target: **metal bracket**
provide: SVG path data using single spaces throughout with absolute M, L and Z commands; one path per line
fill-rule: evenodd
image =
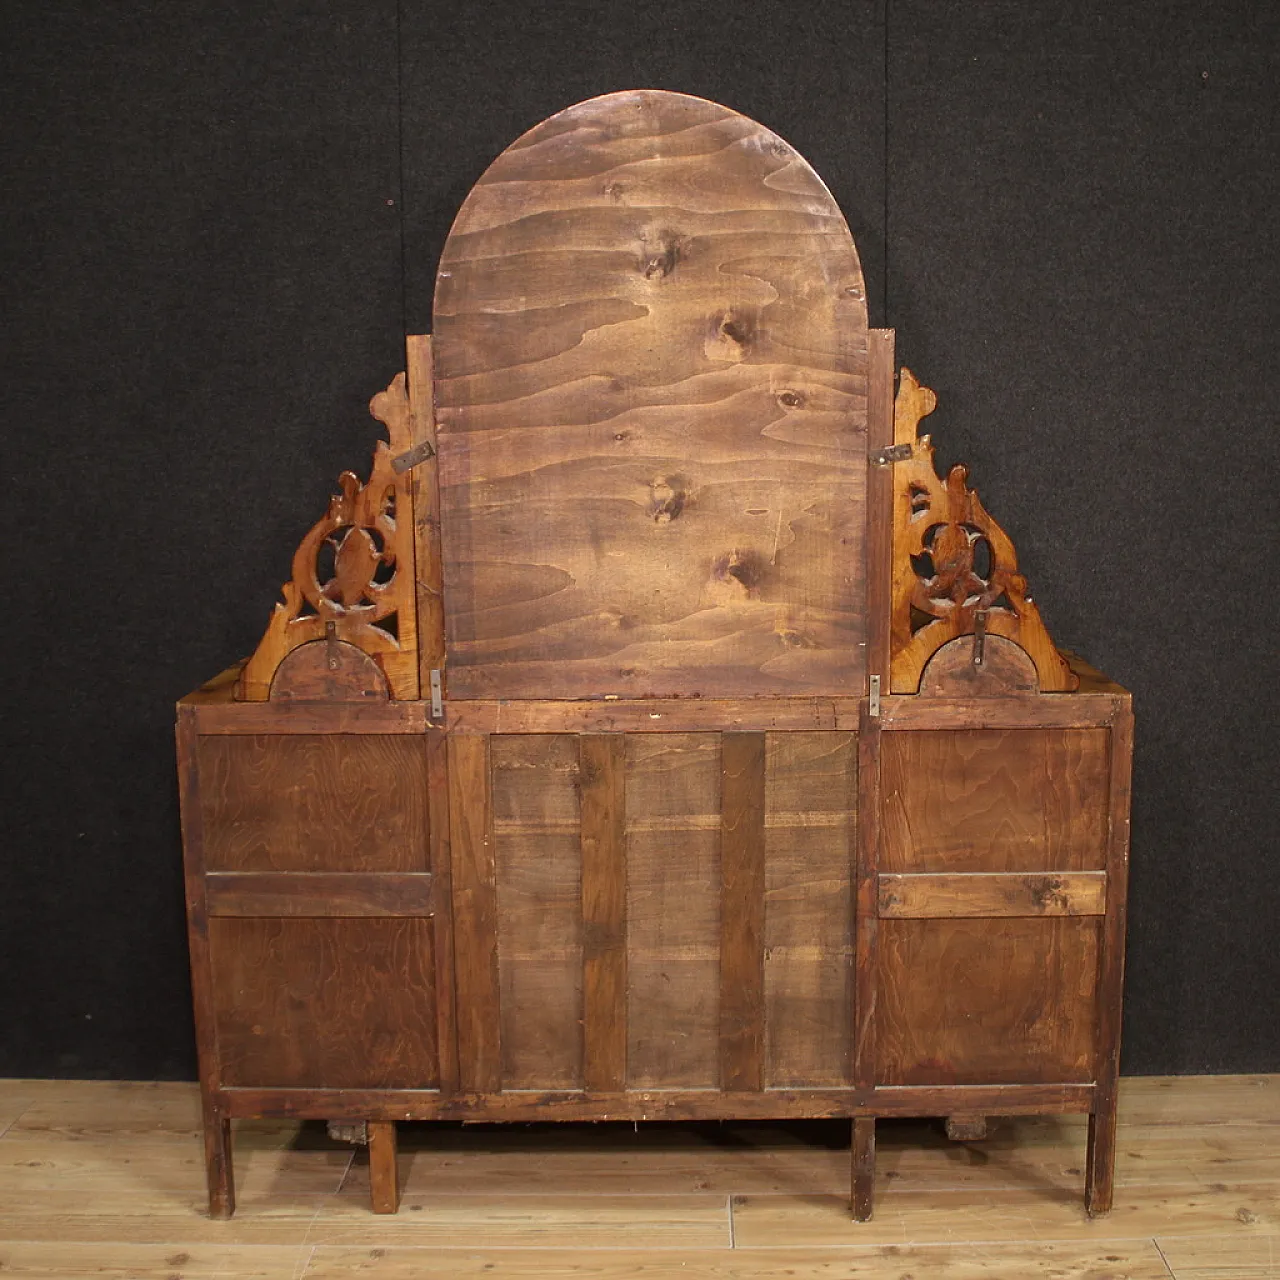
M 444 713 L 443 708 L 442 677 L 440 669 L 431 669 L 430 674 L 430 685 L 431 719 L 436 720 L 442 720 Z
M 392 469 L 398 474 L 402 474 L 434 456 L 437 452 L 430 441 L 424 440 L 409 450 L 393 458 L 391 462 Z
M 987 610 L 978 610 L 975 614 L 975 626 L 972 653 L 972 666 L 981 667 L 984 661 L 985 640 L 987 619 Z
M 880 714 L 881 684 L 881 675 L 870 675 L 869 680 L 869 715 L 873 718 L 879 718 Z
M 873 464 L 879 466 L 886 466 L 896 462 L 911 460 L 913 456 L 913 445 L 909 443 L 903 443 L 885 447 L 870 455 L 870 459 Z

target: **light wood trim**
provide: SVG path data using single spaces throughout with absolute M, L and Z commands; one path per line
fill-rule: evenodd
M 879 917 L 920 919 L 964 917 L 1095 916 L 1104 912 L 1108 876 L 1104 871 L 1050 873 L 947 873 L 879 874 Z
M 424 732 L 428 723 L 425 705 L 420 701 L 368 703 L 293 703 L 276 701 L 207 704 L 191 707 L 197 731 L 202 735 L 320 734 L 419 734 Z
M 1073 693 L 1052 693 L 1010 697 L 949 699 L 910 695 L 893 695 L 881 700 L 881 721 L 884 727 L 897 730 L 952 729 L 1078 728 L 1110 725 L 1120 709 L 1123 700 L 1109 694 Z
M 434 877 L 431 873 L 213 872 L 205 876 L 209 916 L 222 917 L 429 917 L 435 913 Z

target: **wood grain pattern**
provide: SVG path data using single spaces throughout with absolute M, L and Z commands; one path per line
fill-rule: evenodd
M 447 736 L 456 1024 L 459 1088 L 472 1091 L 497 1091 L 501 1086 L 502 1068 L 495 855 L 490 777 L 490 739 L 485 736 L 454 733 Z
M 849 732 L 788 732 L 767 734 L 765 785 L 765 916 L 764 920 L 765 1078 L 768 1087 L 839 1085 L 850 1081 L 850 1016 L 853 985 L 853 899 L 852 876 L 856 813 L 857 739 Z
M 247 736 L 269 734 L 422 735 L 428 722 L 425 705 L 420 702 L 376 701 L 323 703 L 281 700 L 271 702 L 193 701 L 183 703 L 192 707 L 200 735 L 217 736 Z
M 414 465 L 409 473 L 412 505 L 415 556 L 419 689 L 429 695 L 431 669 L 445 669 L 445 631 L 442 586 L 442 560 L 440 544 L 440 506 L 438 484 L 438 459 L 432 383 L 432 338 L 428 335 L 406 336 L 406 368 L 411 448 L 430 447 L 433 455 Z
M 1104 729 L 1066 730 L 1028 729 L 1008 730 L 887 732 L 882 736 L 883 830 L 880 870 L 887 872 L 1056 872 L 1099 870 L 1105 868 L 1108 734 Z
M 210 947 L 223 1084 L 234 1086 L 431 1087 L 436 1083 L 436 1029 L 432 929 L 429 919 L 292 919 L 222 918 L 210 920 Z
M 458 1088 L 457 1024 L 453 932 L 452 867 L 449 814 L 448 747 L 446 736 L 436 727 L 426 729 L 425 748 L 428 794 L 429 831 L 428 835 L 429 861 L 436 884 L 436 900 L 441 906 L 434 916 L 436 969 L 436 997 L 439 1064 L 439 1088 L 443 1094 L 450 1094 Z
M 397 1162 L 396 1124 L 389 1121 L 375 1121 L 368 1124 L 368 1149 L 370 1180 L 371 1206 L 374 1214 L 393 1214 L 399 1209 L 400 1191 Z
M 443 251 L 436 288 L 434 351 L 451 689 L 455 696 L 562 697 L 633 695 L 840 692 L 862 686 L 865 632 L 862 569 L 867 373 L 866 307 L 860 266 L 843 216 L 809 165 L 771 132 L 721 106 L 674 94 L 641 90 L 592 99 L 535 127 L 500 156 L 468 195 Z
M 588 1091 L 616 1091 L 625 1088 L 627 1046 L 626 837 L 625 736 L 618 734 L 585 734 L 578 737 L 581 832 L 583 950 L 583 1084 Z
M 434 877 L 428 872 L 405 873 L 219 872 L 207 875 L 206 886 L 209 915 L 223 917 L 429 917 L 435 913 Z
M 577 741 L 570 735 L 500 736 L 490 738 L 491 780 L 495 858 L 498 962 L 501 1004 L 502 1081 L 505 1088 L 579 1087 L 582 1082 L 583 965 L 582 879 Z
M 628 1002 L 627 1006 L 628 1080 L 632 1088 L 714 1088 L 718 1083 L 719 1052 L 720 868 L 720 743 L 715 734 L 634 735 L 626 739 L 627 922 Z
M 879 719 L 871 716 L 869 703 L 864 703 L 858 738 L 858 815 L 854 875 L 855 952 L 853 1001 L 851 1011 L 851 1075 L 854 1083 L 865 1090 L 877 1084 L 877 1008 L 879 977 L 878 877 L 882 842 L 881 764 L 884 740 Z
M 1104 913 L 1107 878 L 1105 872 L 1078 872 L 1055 874 L 1004 873 L 920 874 L 880 874 L 879 879 L 879 914 L 881 918 L 910 918 L 1094 916 Z
M 425 765 L 421 742 L 404 735 L 301 735 L 201 736 L 198 745 L 206 864 L 209 870 L 245 872 L 413 872 L 427 870 L 427 803 Z
M 761 733 L 726 733 L 721 736 L 721 840 L 720 983 L 720 1085 L 725 1089 L 748 1091 L 762 1088 L 765 1008 L 763 962 L 765 901 L 765 735 Z
M 875 1171 L 875 1145 L 876 1121 L 874 1116 L 859 1116 L 854 1119 L 852 1129 L 851 1192 L 851 1207 L 854 1220 L 865 1223 L 871 1219 L 873 1211 Z
M 1096 984 L 1101 926 L 1097 917 L 1040 919 L 880 920 L 876 1025 L 878 1081 L 888 1084 L 970 1084 L 1092 1081 L 1094 1073 Z
M 867 668 L 869 675 L 879 674 L 883 693 L 890 691 L 891 624 L 892 612 L 894 479 L 893 468 L 873 461 L 877 452 L 893 443 L 894 423 L 895 332 L 890 329 L 874 329 L 869 332 L 868 457 L 865 546 L 868 631 Z

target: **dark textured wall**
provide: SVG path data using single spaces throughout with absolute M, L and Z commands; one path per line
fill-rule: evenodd
M 297 544 L 343 468 L 365 469 L 375 429 L 363 405 L 401 365 L 400 334 L 429 329 L 434 262 L 456 207 L 488 162 L 526 127 L 580 98 L 624 87 L 665 87 L 717 99 L 780 132 L 820 171 L 849 217 L 867 274 L 874 322 L 899 328 L 899 356 L 942 396 L 931 425 L 943 461 L 966 460 L 989 506 L 1012 533 L 1054 635 L 1133 688 L 1139 717 L 1126 1071 L 1280 1070 L 1280 872 L 1275 823 L 1277 677 L 1269 595 L 1277 546 L 1275 337 L 1278 315 L 1277 21 L 1260 4 L 937 4 L 922 0 L 739 6 L 554 3 L 524 8 L 382 0 L 274 4 L 10 5 L 0 71 L 5 168 L 0 372 L 8 488 L 0 913 L 0 1074 L 187 1076 L 193 1073 L 171 733 L 173 700 L 254 646 Z

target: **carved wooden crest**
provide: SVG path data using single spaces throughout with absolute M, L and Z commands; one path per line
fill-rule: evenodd
M 410 472 L 396 472 L 392 459 L 411 448 L 411 414 L 403 372 L 369 403 L 371 414 L 388 428 L 389 441 L 376 444 L 369 480 L 363 484 L 350 470 L 339 477 L 339 493 L 331 498 L 327 512 L 304 537 L 293 557 L 291 580 L 283 586 L 283 603 L 277 604 L 261 642 L 241 673 L 237 694 L 241 700 L 262 701 L 270 698 L 273 680 L 284 657 L 301 645 L 319 640 L 348 642 L 372 657 L 382 671 L 391 697 L 400 700 L 419 697 L 415 607 L 414 542 Z
M 919 422 L 936 408 L 937 396 L 903 367 L 895 407 L 895 445 L 911 447 L 910 457 L 894 465 L 894 570 L 891 636 L 891 688 L 894 693 L 916 693 L 926 664 L 940 648 L 959 637 L 973 635 L 972 662 L 983 664 L 985 635 L 1001 636 L 1022 646 L 1035 665 L 1041 692 L 1068 691 L 1078 687 L 1078 680 L 1054 646 L 1018 566 L 1014 544 L 967 485 L 967 468 L 955 465 L 943 481 L 936 472 L 930 436 L 918 436 Z

